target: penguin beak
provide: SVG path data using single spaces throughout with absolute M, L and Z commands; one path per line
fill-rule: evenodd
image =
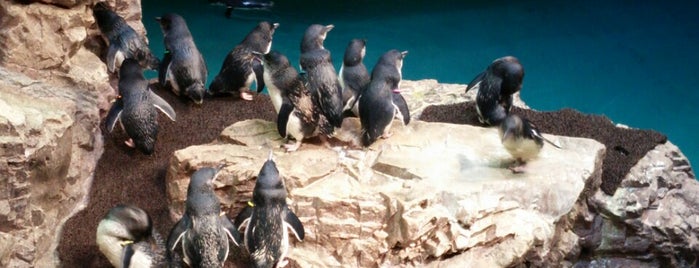
M 278 23 L 274 23 L 271 25 L 273 25 L 272 29 L 277 29 L 278 28 L 280 24 Z
M 408 51 L 405 51 L 401 52 L 401 58 L 404 58 L 408 53 Z
M 330 31 L 334 28 L 334 25 L 332 24 L 325 26 L 325 31 L 326 33 Z

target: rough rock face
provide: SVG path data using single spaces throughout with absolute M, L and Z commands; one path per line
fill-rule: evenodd
M 528 164 L 528 173 L 514 175 L 506 168 L 512 161 L 501 144 L 496 129 L 416 121 L 404 128 L 396 121 L 393 137 L 378 142 L 367 150 L 342 149 L 333 150 L 312 144 L 304 144 L 298 152 L 285 154 L 278 148 L 281 141 L 272 122 L 253 120 L 237 123 L 223 131 L 219 143 L 191 147 L 175 152 L 167 179 L 167 191 L 173 203 L 172 211 L 176 216 L 182 213 L 189 175 L 199 167 L 226 164 L 217 183 L 219 196 L 225 208 L 236 210 L 250 198 L 254 179 L 271 148 L 275 148 L 275 160 L 285 180 L 292 208 L 304 224 L 307 234 L 304 243 L 296 243 L 289 258 L 303 267 L 331 266 L 368 267 L 386 265 L 477 267 L 494 267 L 521 264 L 529 256 L 542 256 L 556 252 L 567 252 L 565 248 L 555 247 L 554 239 L 560 231 L 558 221 L 570 213 L 588 181 L 599 180 L 604 145 L 592 140 L 554 136 L 566 149 L 558 150 L 549 146 L 543 150 L 539 159 Z M 346 119 L 338 138 L 347 141 L 359 132 L 358 119 Z
M 589 210 L 581 210 L 580 220 L 576 225 L 581 228 L 576 231 L 583 239 L 581 245 L 586 254 L 582 255 L 576 265 L 599 267 L 619 266 L 650 267 L 695 267 L 699 261 L 699 186 L 686 158 L 675 145 L 668 142 L 653 149 L 633 167 L 613 196 L 606 195 L 601 190 L 588 197 Z
M 0 1 L 0 86 L 0 180 L 3 186 L 0 190 L 0 267 L 56 267 L 60 265 L 55 252 L 63 223 L 74 213 L 83 208 L 95 165 L 102 151 L 102 139 L 99 129 L 100 111 L 106 110 L 115 90 L 110 86 L 106 68 L 98 56 L 85 47 L 87 40 L 95 36 L 95 26 L 90 7 L 92 1 L 76 0 L 41 1 Z M 123 7 L 137 8 L 140 19 L 140 1 L 125 1 Z
M 97 125 L 99 121 L 98 104 L 98 94 L 85 89 L 68 88 L 34 80 L 20 74 L 0 68 L 0 116 L 0 169 L 2 184 L 7 186 L 0 189 L 0 250 L 0 267 L 56 267 L 58 262 L 53 253 L 56 247 L 63 222 L 86 202 L 85 197 L 91 181 L 90 177 L 101 151 L 101 140 Z

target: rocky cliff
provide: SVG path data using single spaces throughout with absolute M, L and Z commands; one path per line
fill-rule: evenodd
M 104 64 L 89 47 L 90 40 L 97 40 L 90 1 L 0 1 L 0 97 L 0 174 L 0 227 L 0 267 L 53 267 L 60 266 L 56 250 L 63 223 L 73 214 L 87 205 L 86 194 L 90 188 L 92 172 L 102 151 L 102 140 L 98 125 L 100 121 L 100 111 L 107 107 L 109 98 L 114 96 Z

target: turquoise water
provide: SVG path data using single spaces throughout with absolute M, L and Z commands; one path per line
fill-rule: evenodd
M 261 20 L 281 23 L 274 36 L 273 48 L 287 55 L 293 64 L 298 62 L 300 40 L 307 26 L 314 23 L 335 25 L 324 44 L 333 54 L 334 62 L 338 71 L 346 45 L 351 38 L 367 38 L 366 66 L 371 69 L 381 54 L 390 49 L 409 50 L 403 69 L 404 79 L 414 80 L 432 78 L 441 82 L 466 84 L 494 59 L 506 55 L 515 55 L 522 62 L 526 74 L 521 98 L 533 109 L 547 111 L 569 107 L 588 113 L 605 115 L 615 122 L 638 128 L 658 130 L 679 146 L 692 162 L 699 159 L 699 148 L 696 140 L 699 123 L 695 116 L 699 115 L 699 92 L 694 87 L 699 84 L 699 52 L 699 20 L 695 17 L 699 9 L 699 1 L 534 1 L 527 3 L 504 1 L 387 1 L 277 0 L 273 11 L 235 11 L 230 19 L 224 18 L 224 6 L 209 5 L 207 1 L 162 1 L 143 0 L 144 23 L 148 31 L 152 49 L 159 56 L 163 54 L 162 34 L 154 18 L 168 12 L 178 13 L 187 20 L 198 47 L 203 53 L 209 69 L 209 83 L 218 72 L 227 53 Z

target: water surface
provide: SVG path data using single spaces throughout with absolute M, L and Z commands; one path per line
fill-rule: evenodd
M 695 63 L 699 61 L 699 20 L 695 17 L 699 9 L 699 1 L 526 1 L 531 3 L 504 1 L 445 1 L 361 0 L 357 1 L 277 0 L 273 11 L 235 11 L 230 19 L 224 17 L 224 6 L 211 5 L 206 1 L 163 1 L 143 0 L 144 23 L 148 31 L 152 49 L 159 55 L 163 54 L 162 34 L 154 18 L 168 12 L 178 13 L 187 20 L 198 47 L 203 53 L 209 69 L 209 83 L 218 72 L 227 53 L 261 20 L 281 23 L 274 37 L 273 48 L 287 55 L 293 64 L 298 64 L 300 40 L 307 26 L 314 23 L 335 25 L 324 44 L 333 54 L 335 66 L 339 70 L 346 45 L 353 38 L 367 38 L 366 66 L 371 69 L 381 54 L 390 49 L 409 50 L 403 69 L 404 80 L 436 79 L 441 82 L 466 84 L 496 58 L 511 54 L 519 58 L 526 71 L 521 98 L 534 110 L 549 111 L 569 107 L 588 113 L 605 115 L 615 122 L 625 124 L 635 128 L 654 129 L 666 134 L 692 160 L 699 159 L 699 148 L 696 140 L 699 122 L 694 116 L 699 115 L 699 93 L 694 87 L 699 84 L 699 73 Z

